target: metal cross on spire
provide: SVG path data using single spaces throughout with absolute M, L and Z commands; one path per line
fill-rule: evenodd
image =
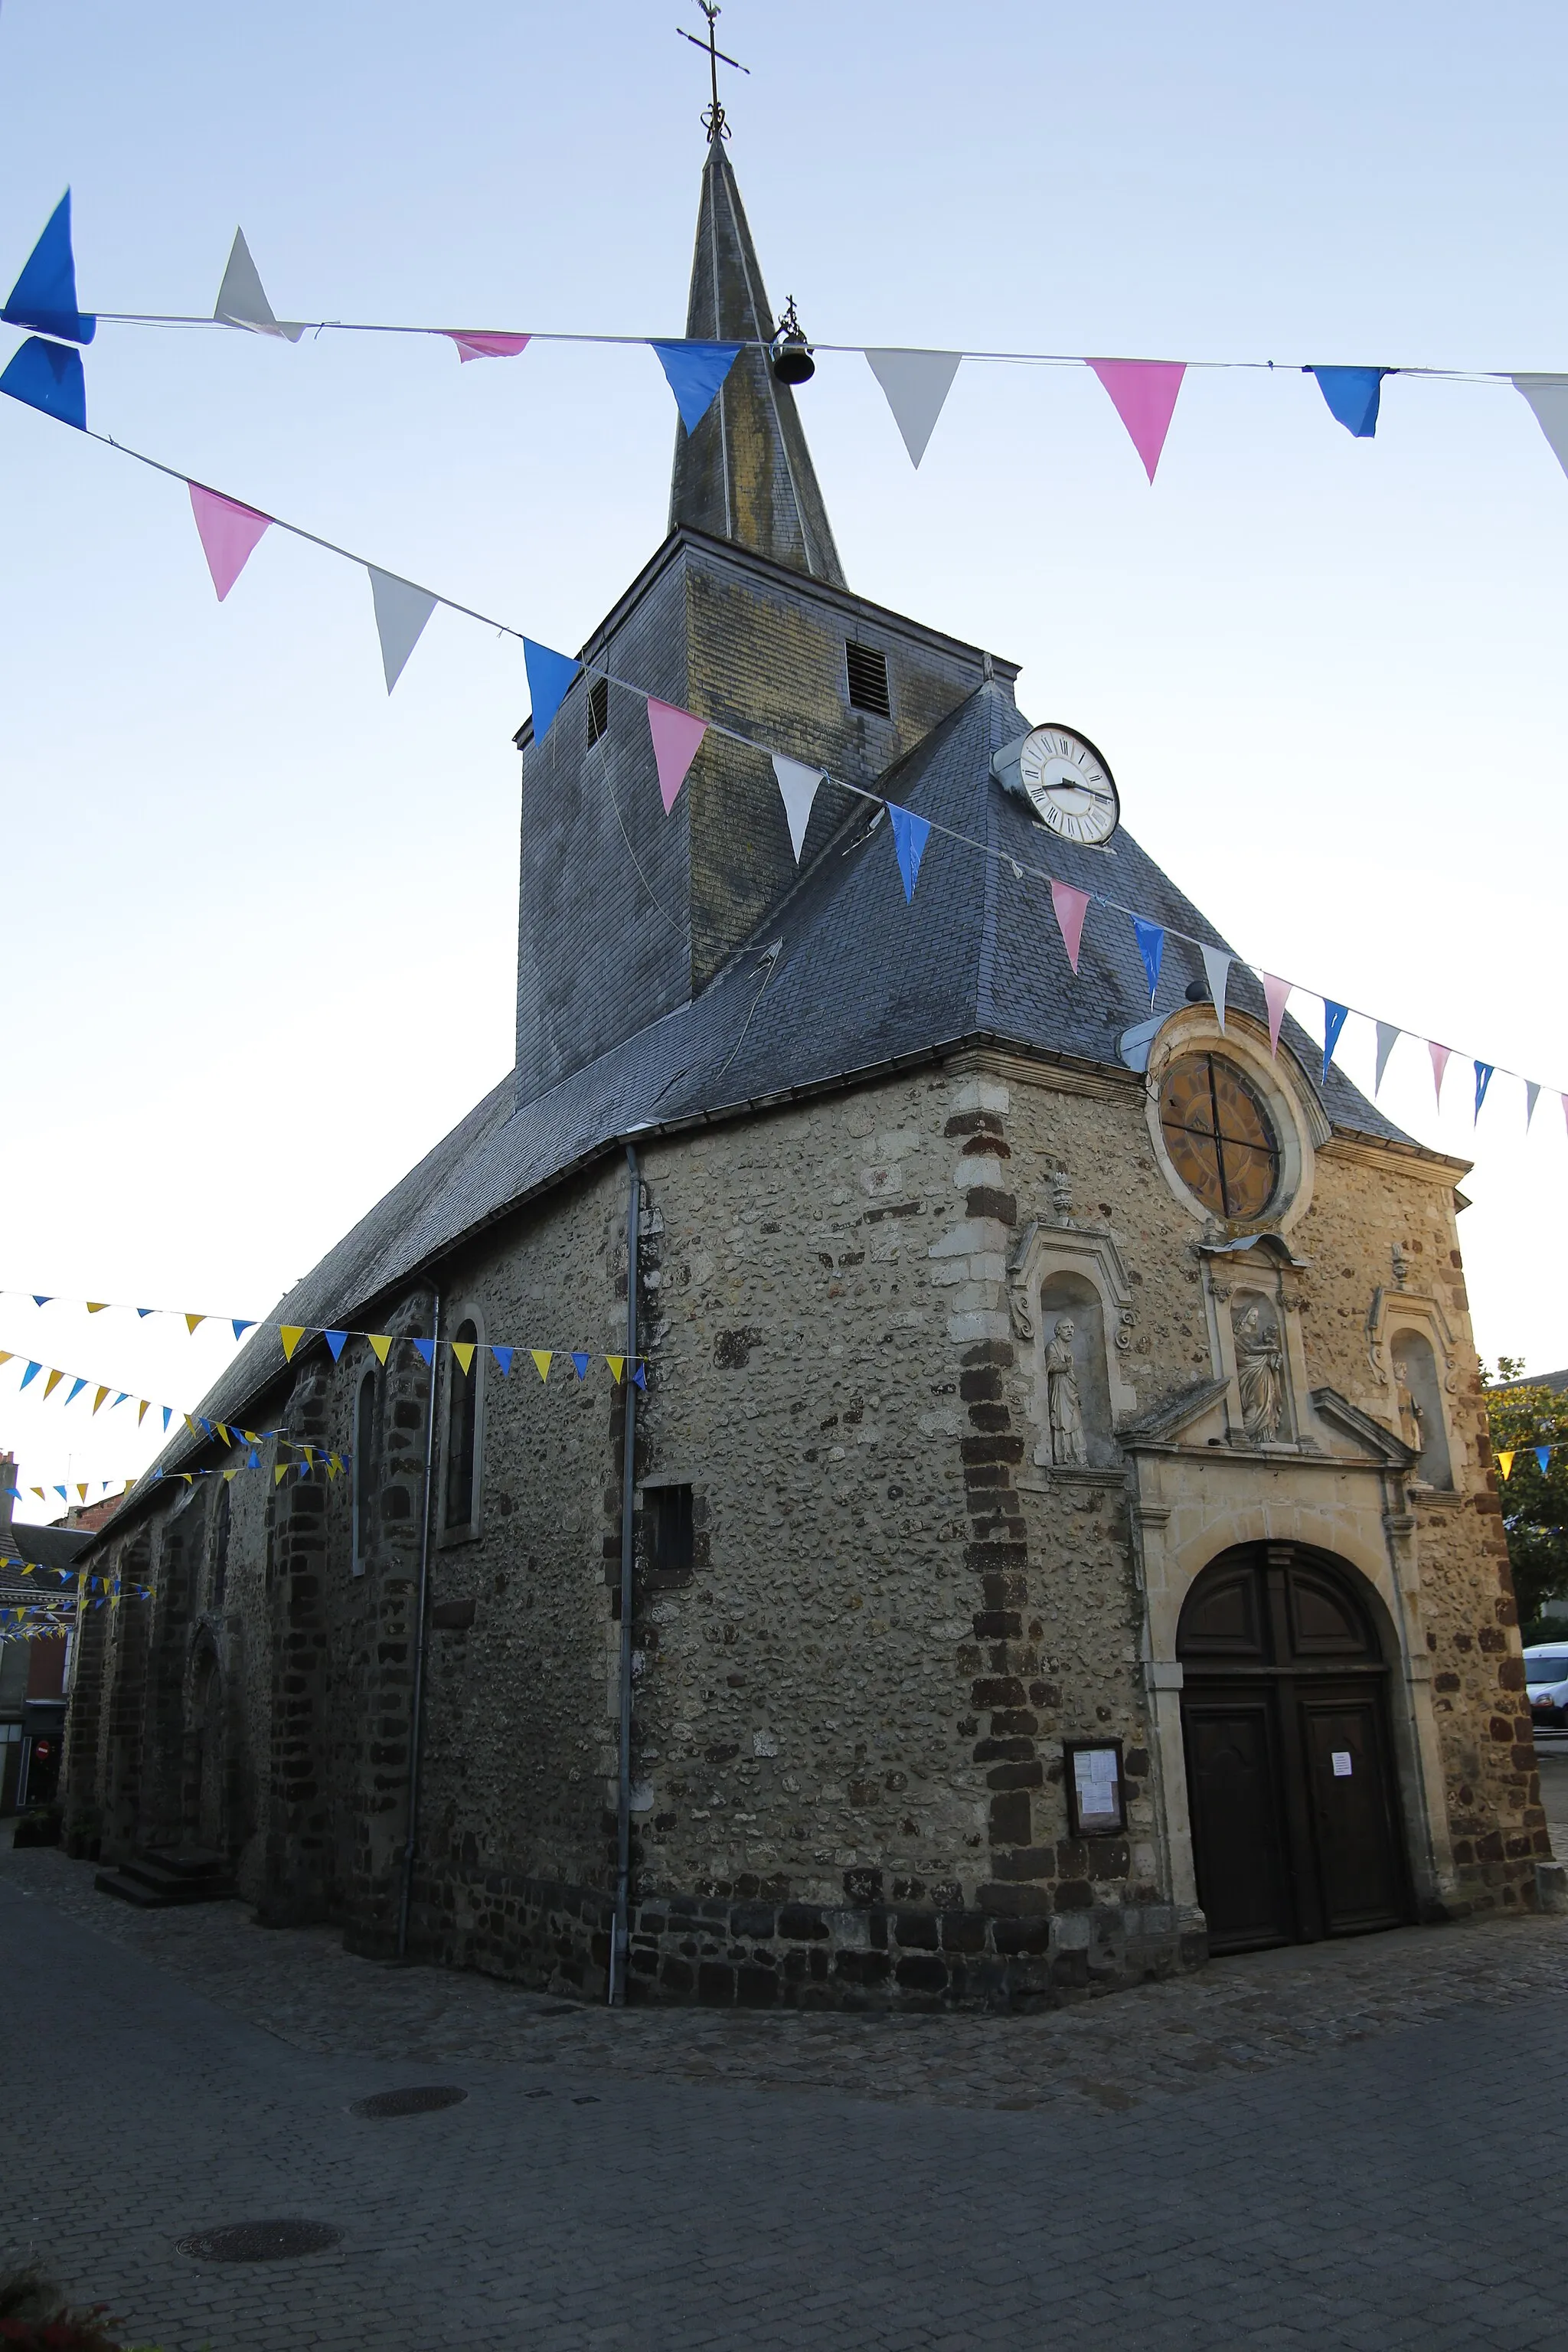
M 715 22 L 721 11 L 717 0 L 699 0 L 699 5 L 707 20 L 707 38 L 703 39 L 677 26 L 679 35 L 708 54 L 710 61 L 711 95 L 710 104 L 701 116 L 710 143 L 729 137 L 724 110 L 719 98 L 717 66 L 721 61 L 748 75 L 751 69 L 716 47 Z

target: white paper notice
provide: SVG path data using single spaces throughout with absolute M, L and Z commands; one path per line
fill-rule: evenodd
M 1079 1819 L 1115 1817 L 1119 1810 L 1117 1786 L 1117 1759 L 1114 1750 L 1107 1748 L 1079 1751 L 1074 1756 L 1075 1784 Z
M 1331 1751 L 1332 1770 L 1334 1777 L 1351 1777 L 1352 1769 L 1351 1753 L 1345 1751 Z

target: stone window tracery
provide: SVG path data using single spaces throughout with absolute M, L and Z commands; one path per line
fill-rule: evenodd
M 1179 1055 L 1167 1068 L 1160 1087 L 1159 1118 L 1166 1150 L 1179 1179 L 1203 1205 L 1226 1221 L 1247 1221 L 1264 1214 L 1278 1188 L 1280 1160 L 1279 1140 L 1258 1095 L 1234 1064 L 1215 1054 L 1202 1052 Z

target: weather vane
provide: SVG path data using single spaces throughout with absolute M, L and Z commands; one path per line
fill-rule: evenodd
M 751 69 L 716 47 L 715 23 L 721 11 L 717 0 L 699 0 L 699 5 L 707 20 L 707 37 L 705 40 L 690 34 L 681 27 L 676 28 L 679 36 L 708 54 L 710 61 L 711 93 L 710 106 L 701 115 L 710 142 L 729 137 L 724 110 L 720 100 L 716 65 L 721 61 L 748 75 Z

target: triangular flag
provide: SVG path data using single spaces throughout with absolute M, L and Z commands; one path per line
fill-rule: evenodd
M 1078 974 L 1082 931 L 1091 894 L 1060 881 L 1051 880 L 1049 889 L 1054 913 L 1073 974 Z
M 378 1361 L 384 1366 L 392 1342 L 392 1335 L 383 1334 L 367 1334 L 368 1342 Z
M 1434 1077 L 1436 1101 L 1440 1108 L 1441 1090 L 1445 1073 L 1452 1050 L 1447 1046 L 1429 1042 L 1429 1051 Z
M 411 1341 L 423 1362 L 428 1367 L 434 1364 L 434 1344 L 432 1340 L 415 1337 Z
M 531 698 L 533 741 L 536 746 L 542 743 L 569 688 L 580 674 L 580 662 L 524 636 L 523 642 L 525 667 Z
M 1474 1115 L 1473 1123 L 1478 1120 L 1495 1066 L 1476 1058 L 1474 1062 L 1476 1080 Z
M 50 1370 L 47 1374 L 44 1394 L 47 1399 L 52 1392 L 54 1389 L 66 1376 L 61 1370 Z
M 109 1387 L 105 1384 L 99 1387 L 96 1391 L 92 1410 L 94 1416 L 101 1407 L 109 1393 Z
M 183 1417 L 189 1431 L 195 1436 L 198 1435 L 197 1422 L 187 1412 Z M 210 1434 L 210 1424 L 203 1421 L 201 1427 Z
M 712 341 L 655 341 L 651 343 L 675 397 L 685 429 L 689 435 L 702 419 L 723 383 L 742 345 Z
M 1526 1125 L 1528 1133 L 1532 1120 L 1537 1102 L 1542 1090 L 1539 1083 L 1526 1080 L 1525 1084 L 1526 1102 Z
M 476 1350 L 476 1343 L 455 1341 L 449 1344 L 466 1378 L 469 1373 Z
M 237 228 L 215 308 L 215 320 L 297 342 L 304 331 L 303 324 L 279 321 L 263 289 L 242 230 Z
M 482 358 L 517 356 L 525 350 L 531 338 L 529 334 L 448 330 L 442 331 L 455 343 L 461 363 Z
M 139 1401 L 139 1408 L 137 1419 L 139 1428 L 147 1412 L 150 1408 L 150 1401 L 142 1399 Z
M 0 315 L 7 324 L 37 328 L 46 334 L 85 345 L 94 340 L 96 319 L 79 310 L 70 226 L 70 194 L 68 187 L 45 226 Z
M 795 858 L 798 865 L 816 795 L 824 779 L 824 771 L 774 752 L 771 759 L 786 815 Z
M 188 486 L 194 518 L 218 600 L 224 601 L 273 519 L 193 481 Z
M 79 353 L 68 345 L 52 343 L 33 336 L 18 347 L 0 377 L 0 392 L 58 420 L 85 431 L 87 424 L 84 373 Z
M 1291 986 L 1289 982 L 1264 972 L 1261 977 L 1268 1021 L 1268 1031 L 1271 1055 L 1277 1056 L 1281 1025 Z
M 962 352 L 905 348 L 866 349 L 865 356 L 887 399 L 913 465 L 919 467 L 962 361 Z
M 42 1368 L 38 1361 L 28 1361 L 20 1382 L 20 1388 L 25 1389 L 37 1375 Z
M 66 1401 L 68 1404 L 75 1401 L 76 1396 L 89 1384 L 85 1377 L 77 1377 Z
M 632 1377 L 636 1385 L 646 1392 L 647 1383 L 643 1364 L 639 1361 L 634 1368 Z
M 134 1310 L 140 1319 L 145 1319 L 157 1311 L 152 1308 L 139 1307 Z
M 1331 415 L 1355 437 L 1373 437 L 1378 418 L 1382 379 L 1390 370 L 1374 367 L 1313 366 L 1310 371 L 1315 377 Z
M 438 600 L 433 593 L 366 563 L 371 587 L 387 692 L 392 692 Z
M 193 1336 L 196 1328 L 206 1318 L 205 1315 L 186 1312 L 183 1318 L 186 1322 L 188 1334 Z
M 649 697 L 647 702 L 647 719 L 654 750 L 660 793 L 666 814 L 669 814 L 707 729 L 707 723 L 684 710 Z
M 579 1381 L 585 1379 L 590 1360 L 588 1354 L 583 1351 L 572 1351 L 572 1360 Z
M 89 1491 L 87 1483 L 79 1483 L 77 1486 L 79 1500 L 84 1504 Z
M 1327 1081 L 1334 1049 L 1348 1017 L 1349 1007 L 1324 999 L 1324 1013 L 1325 1029 L 1321 1076 L 1323 1083 Z
M 1564 471 L 1568 473 L 1568 374 L 1523 374 L 1511 377 L 1514 386 L 1527 401 L 1549 445 Z
M 1551 1446 L 1538 1446 L 1532 1449 L 1542 1475 L 1545 1475 L 1547 1472 L 1549 1457 L 1552 1450 Z
M 1139 950 L 1149 985 L 1150 1005 L 1152 1010 L 1162 966 L 1165 934 L 1163 927 L 1134 916 L 1132 920 Z
M 171 1423 L 173 1416 L 173 1409 L 163 1405 L 161 1409 L 163 1419 L 163 1425 L 166 1433 Z
M 231 1444 L 232 1441 L 228 1426 L 219 1422 L 211 1425 L 220 1441 L 226 1446 Z
M 605 1360 L 611 1370 L 613 1379 L 618 1385 L 622 1379 L 626 1360 L 624 1356 L 616 1355 L 606 1355 Z
M 324 1329 L 322 1336 L 330 1350 L 334 1363 L 340 1359 L 348 1335 L 345 1330 Z
M 1497 1457 L 1503 1479 L 1507 1480 L 1510 1475 L 1516 1449 L 1499 1450 Z
M 1097 375 L 1114 404 L 1152 483 L 1185 370 L 1185 363 L 1145 361 L 1090 360 L 1087 362 Z
M 108 1302 L 84 1302 L 86 1311 L 90 1315 L 107 1310 Z
M 51 1303 L 53 1295 L 42 1294 L 32 1294 L 36 1305 L 41 1307 L 44 1304 Z
M 238 1318 L 231 1318 L 234 1336 L 237 1342 L 242 1338 L 245 1331 L 255 1327 L 253 1321 Z
M 530 1351 L 533 1361 L 542 1380 L 547 1380 L 553 1351 L 549 1349 L 535 1349 Z
M 490 1351 L 503 1377 L 509 1377 L 516 1349 L 511 1345 L 500 1345 L 491 1344 Z
M 1374 1097 L 1379 1091 L 1394 1045 L 1402 1033 L 1395 1024 L 1380 1021 L 1376 1022 L 1376 1059 L 1374 1087 Z
M 279 1463 L 274 1469 L 275 1486 L 279 1485 L 287 1474 L 289 1465 L 286 1463 Z
M 226 1484 L 232 1482 L 238 1475 L 237 1465 L 223 1470 L 222 1476 Z
M 53 1490 L 63 1499 L 68 1499 L 68 1487 L 64 1485 L 57 1485 Z
M 1225 1025 L 1228 973 L 1233 959 L 1227 951 L 1214 946 L 1200 944 L 1200 950 L 1211 999 L 1215 1007 L 1221 1034 L 1225 1034 Z
M 291 1360 L 292 1356 L 304 1335 L 304 1327 L 281 1326 L 279 1329 L 279 1336 L 287 1361 Z
M 899 868 L 905 890 L 907 904 L 911 902 L 931 827 L 930 820 L 889 801 L 887 806 Z

